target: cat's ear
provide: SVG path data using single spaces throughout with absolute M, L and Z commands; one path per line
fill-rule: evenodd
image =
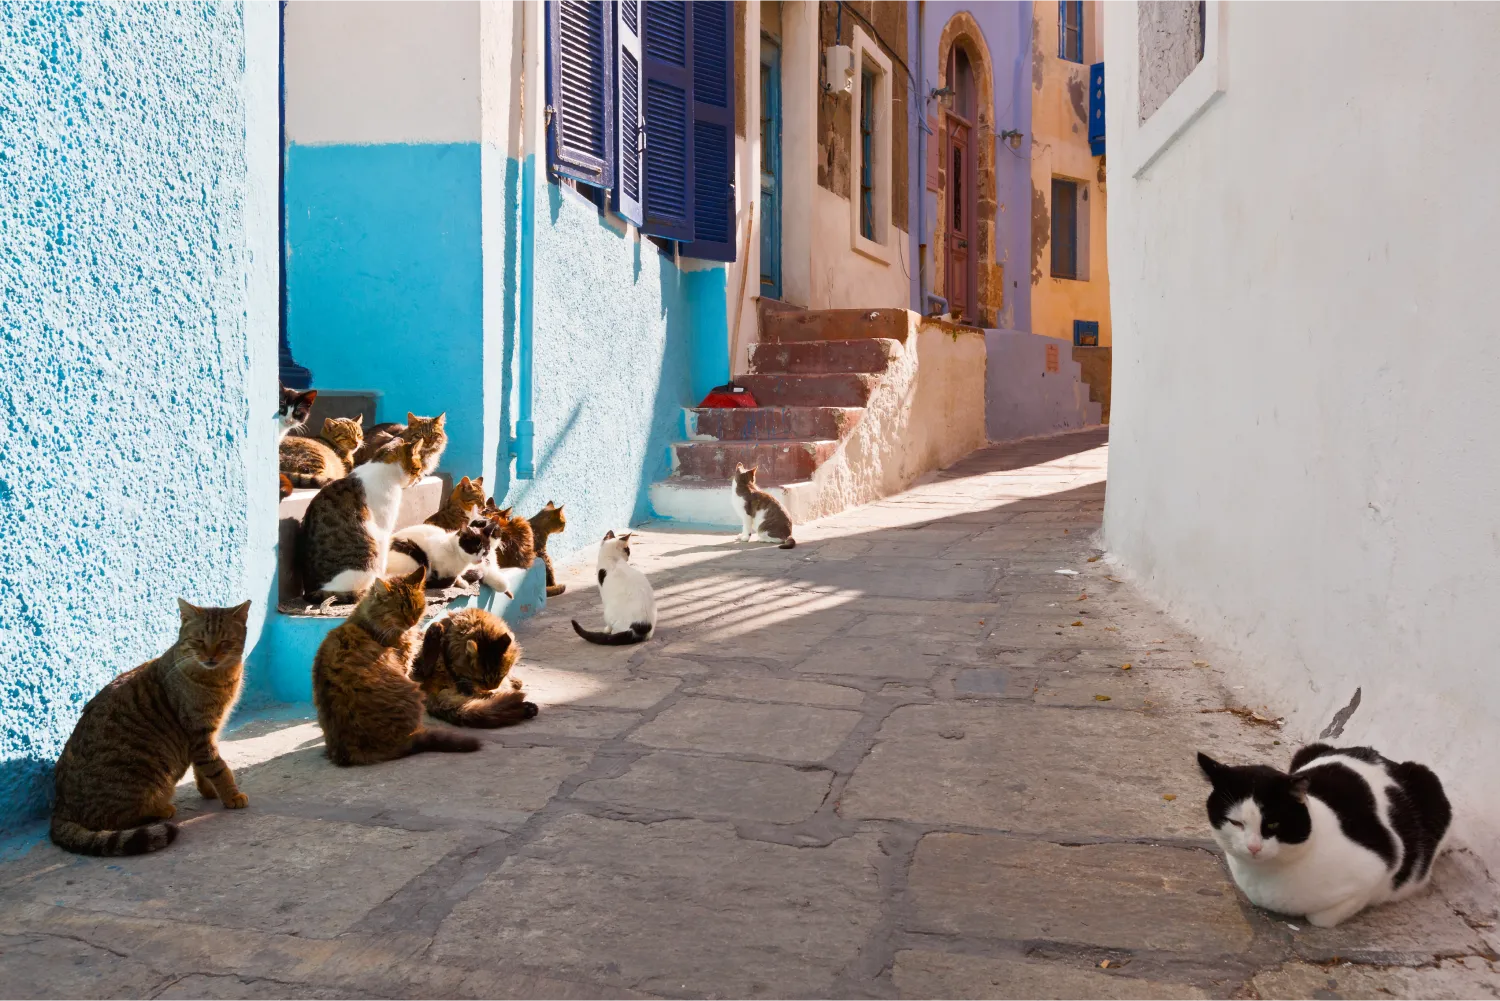
M 610 540 L 615 538 L 615 534 L 612 530 L 608 530 L 604 536 L 604 540 Z
M 362 428 L 363 424 L 363 412 L 357 414 L 354 420 L 355 425 Z
M 190 603 L 183 599 L 178 598 L 178 603 L 181 620 L 184 624 L 197 618 L 201 615 L 202 611 L 200 608 Z
M 510 648 L 513 638 L 507 631 L 494 641 L 495 648 L 498 654 L 503 657 L 504 653 Z
M 556 506 L 552 500 L 549 500 L 546 504 L 546 508 L 550 509 L 554 509 Z
M 1291 785 L 1291 795 L 1299 802 L 1306 802 L 1310 779 L 1304 775 L 1293 778 Z
M 409 412 L 407 414 L 407 421 L 408 427 L 416 423 L 418 419 L 413 413 Z
M 403 584 L 409 588 L 418 588 L 424 585 L 427 572 L 426 568 L 419 566 L 409 574 L 402 578 Z
M 314 389 L 300 394 L 299 401 L 311 407 L 318 396 L 318 391 Z
M 461 478 L 461 480 L 458 486 L 463 487 L 471 485 L 471 481 L 469 477 L 465 476 Z
M 473 479 L 473 485 L 482 487 L 483 483 L 483 476 L 480 476 Z
M 251 600 L 247 600 L 236 606 L 230 609 L 231 617 L 241 625 L 245 625 L 248 621 L 248 617 L 251 606 Z
M 620 541 L 628 543 L 632 537 L 634 533 L 626 533 L 620 537 Z
M 465 643 L 466 652 L 470 658 L 477 661 L 478 655 L 478 644 L 472 638 Z
M 745 471 L 743 464 L 737 462 L 735 471 L 737 475 L 742 475 Z
M 1197 756 L 1198 765 L 1206 777 L 1212 782 L 1217 782 L 1218 777 L 1226 771 L 1227 767 L 1200 751 Z
M 442 430 L 445 424 L 446 412 L 442 412 L 432 422 L 435 429 Z

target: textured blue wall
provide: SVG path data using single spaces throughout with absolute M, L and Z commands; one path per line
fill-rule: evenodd
M 254 598 L 259 614 L 270 591 L 274 498 L 273 442 L 274 255 L 252 261 L 260 230 L 251 209 L 275 194 L 260 166 L 275 178 L 275 155 L 258 167 L 247 154 L 247 136 L 275 133 L 275 89 L 251 86 L 245 71 L 265 54 L 247 49 L 246 23 L 239 5 L 7 5 L 0 16 L 0 378 L 0 726 L 0 827 L 41 814 L 50 793 L 50 768 L 84 704 L 110 677 L 164 651 L 177 632 L 176 596 L 212 605 Z M 252 510 L 248 499 L 263 494 L 265 511 Z M 274 12 L 268 37 L 274 75 Z M 274 254 L 274 209 L 267 214 Z
M 315 388 L 327 391 L 378 392 L 377 421 L 404 421 L 408 411 L 427 416 L 446 411 L 449 442 L 441 467 L 458 475 L 479 475 L 483 463 L 482 346 L 483 288 L 479 143 L 290 146 L 286 155 L 287 327 L 294 358 L 313 372 Z

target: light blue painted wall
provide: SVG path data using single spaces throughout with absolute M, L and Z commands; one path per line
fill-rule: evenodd
M 0 826 L 9 827 L 43 813 L 50 794 L 50 769 L 85 702 L 112 676 L 159 654 L 176 638 L 178 595 L 209 605 L 255 599 L 255 639 L 274 575 L 275 219 L 276 15 L 236 5 L 13 5 L 0 13 L 0 396 L 0 715 Z
M 313 387 L 326 391 L 378 392 L 376 420 L 404 422 L 408 411 L 427 417 L 446 410 L 449 442 L 441 467 L 457 476 L 481 474 L 484 458 L 482 333 L 483 313 L 480 152 L 479 143 L 289 145 L 286 156 L 287 323 L 294 358 L 313 372 Z

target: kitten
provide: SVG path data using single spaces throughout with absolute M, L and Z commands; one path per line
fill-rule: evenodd
M 424 689 L 428 714 L 458 726 L 493 728 L 516 724 L 537 716 L 537 705 L 526 700 L 521 681 L 509 674 L 521 652 L 510 629 L 502 619 L 481 609 L 465 608 L 428 626 L 421 651 L 412 667 L 412 676 Z M 508 679 L 508 690 L 499 690 Z
M 363 441 L 362 426 L 362 414 L 354 419 L 340 418 L 326 418 L 319 439 L 292 435 L 282 439 L 279 446 L 281 472 L 286 475 L 293 486 L 319 488 L 348 475 L 353 466 L 353 457 Z
M 489 552 L 497 530 L 493 523 L 481 519 L 456 532 L 428 524 L 412 525 L 393 534 L 384 572 L 388 576 L 407 575 L 420 566 L 428 570 L 427 587 L 448 589 L 472 570 L 478 570 Z
M 1333 927 L 1368 906 L 1407 897 L 1428 883 L 1434 861 L 1444 848 L 1452 814 L 1439 778 L 1422 764 L 1391 762 L 1369 747 L 1336 748 L 1314 743 L 1296 752 L 1289 775 L 1264 765 L 1232 767 L 1199 753 L 1197 762 L 1214 787 L 1206 804 L 1216 840 L 1225 851 L 1233 878 L 1253 904 L 1285 914 L 1303 915 L 1316 927 Z
M 162 849 L 176 840 L 178 826 L 168 822 L 175 814 L 175 784 L 191 765 L 199 793 L 207 798 L 218 798 L 227 810 L 243 808 L 248 802 L 217 749 L 217 736 L 240 692 L 249 600 L 233 608 L 199 608 L 179 599 L 180 629 L 177 642 L 162 655 L 112 679 L 84 708 L 56 766 L 51 838 L 59 847 L 82 854 L 112 856 L 141 854 Z
M 603 537 L 598 558 L 598 575 L 606 632 L 592 632 L 584 629 L 576 620 L 571 621 L 576 633 L 590 642 L 605 645 L 620 645 L 640 642 L 650 638 L 656 625 L 657 613 L 652 588 L 645 574 L 629 563 L 631 532 L 617 538 L 612 530 Z
M 550 499 L 544 508 L 527 521 L 533 533 L 535 555 L 543 559 L 546 575 L 546 595 L 551 598 L 566 592 L 566 585 L 557 584 L 552 563 L 546 549 L 546 544 L 550 535 L 563 532 L 567 527 L 563 507 L 555 505 Z
M 529 569 L 535 561 L 534 537 L 531 526 L 526 519 L 511 515 L 512 508 L 498 509 L 493 498 L 488 498 L 484 515 L 499 527 L 494 563 L 501 568 Z
M 313 404 L 318 394 L 318 390 L 310 390 L 302 392 L 281 385 L 279 407 L 276 415 L 278 435 L 278 442 L 289 434 L 302 428 L 307 420 Z
M 331 602 L 342 596 L 352 601 L 368 589 L 385 567 L 388 543 L 400 508 L 403 488 L 417 481 L 421 474 L 422 462 L 418 445 L 402 441 L 389 442 L 371 462 L 355 468 L 351 474 L 323 488 L 310 502 L 299 531 L 297 552 L 301 569 L 304 592 L 309 602 Z
M 406 424 L 392 423 L 378 424 L 371 428 L 367 442 L 354 456 L 354 465 L 370 462 L 383 446 L 390 441 L 398 439 L 421 444 L 424 461 L 422 476 L 430 476 L 436 469 L 448 442 L 444 428 L 446 413 L 440 414 L 434 418 L 420 418 L 408 412 Z
M 747 470 L 742 464 L 737 464 L 732 486 L 735 508 L 740 513 L 742 525 L 739 541 L 748 541 L 752 534 L 758 534 L 759 541 L 781 541 L 780 549 L 795 549 L 791 519 L 782 504 L 772 495 L 755 485 L 756 466 Z
M 445 504 L 435 513 L 426 519 L 425 523 L 453 531 L 467 527 L 471 522 L 482 517 L 485 506 L 485 497 L 483 489 L 483 477 L 472 479 L 464 476 L 454 488 Z
M 416 626 L 425 612 L 424 570 L 420 568 L 405 577 L 376 578 L 348 620 L 333 629 L 322 642 L 313 661 L 313 696 L 328 758 L 338 766 L 373 764 L 424 751 L 475 752 L 482 746 L 477 739 L 450 731 L 423 729 L 424 699 L 420 687 L 408 677 L 420 639 Z

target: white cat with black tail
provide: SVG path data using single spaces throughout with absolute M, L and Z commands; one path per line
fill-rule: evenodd
M 1416 762 L 1393 763 L 1369 747 L 1336 748 L 1315 743 L 1296 752 L 1288 774 L 1265 765 L 1229 766 L 1200 753 L 1197 762 L 1214 787 L 1207 801 L 1209 819 L 1236 883 L 1254 904 L 1286 915 L 1305 916 L 1313 926 L 1333 927 L 1369 906 L 1406 898 L 1426 885 L 1451 828 L 1452 811 L 1437 775 Z
M 657 612 L 650 582 L 644 573 L 629 563 L 631 532 L 617 537 L 612 530 L 605 535 L 600 547 L 597 566 L 598 582 L 603 605 L 606 632 L 593 632 L 585 629 L 574 619 L 572 625 L 578 635 L 590 642 L 603 645 L 621 645 L 642 642 L 653 634 L 657 619 Z

